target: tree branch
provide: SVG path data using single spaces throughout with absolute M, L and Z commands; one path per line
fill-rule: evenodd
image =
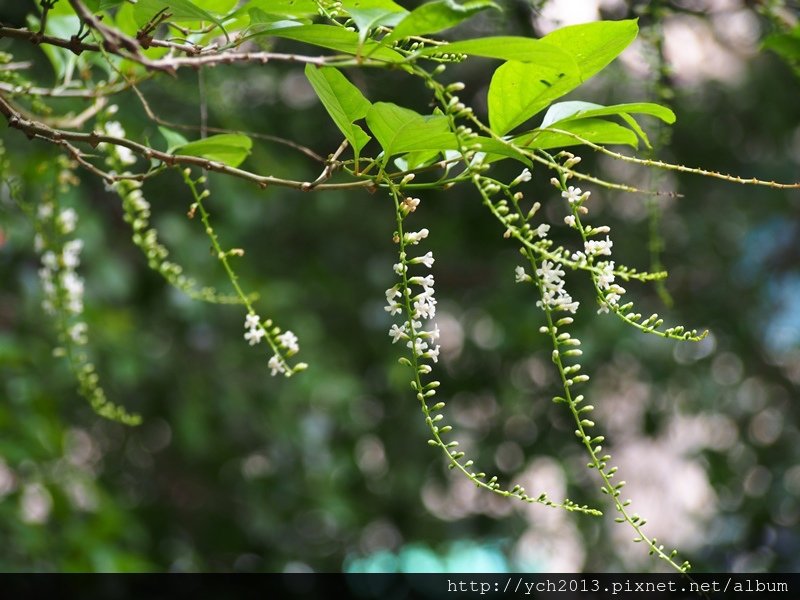
M 0 94 L 0 112 L 6 119 L 10 127 L 22 131 L 30 139 L 39 138 L 61 146 L 66 142 L 80 142 L 95 147 L 102 142 L 124 147 L 148 160 L 155 159 L 169 166 L 185 165 L 228 175 L 253 182 L 263 189 L 273 185 L 307 191 L 314 189 L 345 189 L 362 188 L 373 189 L 377 186 L 370 178 L 349 182 L 320 184 L 312 189 L 311 182 L 304 182 L 257 174 L 202 157 L 183 155 L 173 155 L 127 139 L 101 134 L 97 132 L 82 133 L 52 128 L 38 121 L 25 118 Z M 105 180 L 116 181 L 128 178 L 124 176 L 104 174 Z

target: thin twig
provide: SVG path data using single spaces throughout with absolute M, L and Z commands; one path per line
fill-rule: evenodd
M 8 122 L 9 126 L 25 133 L 28 137 L 42 139 L 61 146 L 63 141 L 86 143 L 94 147 L 103 142 L 124 147 L 148 160 L 155 159 L 168 166 L 181 165 L 199 168 L 228 175 L 253 182 L 263 188 L 274 185 L 302 190 L 307 190 L 310 183 L 257 174 L 241 169 L 229 166 L 221 162 L 201 157 L 184 155 L 173 155 L 127 139 L 103 134 L 97 132 L 81 133 L 52 128 L 38 121 L 26 119 L 0 95 L 0 112 Z M 356 181 L 339 183 L 319 184 L 316 189 L 340 189 L 373 188 L 377 185 L 370 179 L 364 179 Z M 106 175 L 105 180 L 114 182 L 127 177 Z

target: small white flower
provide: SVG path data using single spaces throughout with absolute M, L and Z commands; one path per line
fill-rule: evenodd
M 425 353 L 424 356 L 431 359 L 434 363 L 438 363 L 438 359 L 440 352 L 440 346 L 438 345 L 433 348 L 429 348 Z
M 254 329 L 259 327 L 260 323 L 260 318 L 257 314 L 253 313 L 249 313 L 246 317 L 244 327 L 247 329 Z
M 249 345 L 253 346 L 261 341 L 265 334 L 264 330 L 258 327 L 253 327 L 255 328 L 250 329 L 244 333 L 244 339 L 248 341 Z
M 531 181 L 532 175 L 528 168 L 524 168 L 523 170 L 510 184 L 511 187 L 524 183 Z
M 82 296 L 84 292 L 84 283 L 82 278 L 73 271 L 65 271 L 61 276 L 61 283 L 68 295 L 73 297 Z
M 526 274 L 524 267 L 518 265 L 515 269 L 515 283 L 521 283 L 529 280 L 530 276 Z
M 77 224 L 78 216 L 75 210 L 71 208 L 68 208 L 63 210 L 59 213 L 57 221 L 62 234 L 68 234 L 73 232 Z
M 389 315 L 394 315 L 402 313 L 402 309 L 403 309 L 402 305 L 397 302 L 392 301 L 388 303 L 384 309 L 391 314 Z
M 106 135 L 111 137 L 124 138 L 126 134 L 125 130 L 118 121 L 108 121 L 105 125 L 104 130 Z
M 569 215 L 564 218 L 565 225 L 566 224 L 571 227 L 576 227 L 576 220 L 574 215 Z
M 588 240 L 584 243 L 585 251 L 588 256 L 605 255 L 611 255 L 611 248 L 614 244 L 607 235 L 605 240 Z
M 116 146 L 116 150 L 118 158 L 121 163 L 125 165 L 130 165 L 136 163 L 136 157 L 132 150 L 124 146 Z
M 271 370 L 271 375 L 274 376 L 278 373 L 285 373 L 286 369 L 284 365 L 279 356 L 276 354 L 270 358 L 268 362 L 268 366 Z
M 546 237 L 547 233 L 549 230 L 551 226 L 548 224 L 540 224 L 536 229 L 534 232 L 538 237 L 542 238 Z
M 426 268 L 431 268 L 435 260 L 431 251 L 429 251 L 423 256 L 415 258 L 411 260 L 411 264 L 423 264 Z
M 55 253 L 51 251 L 48 251 L 43 254 L 41 259 L 43 264 L 45 268 L 51 271 L 55 271 L 58 267 L 58 259 Z
M 429 231 L 426 227 L 417 232 L 409 232 L 404 235 L 405 242 L 414 245 L 418 244 L 422 240 L 428 237 Z
M 288 330 L 282 334 L 277 337 L 278 342 L 292 354 L 297 353 L 299 350 L 298 337 L 292 332 Z
M 608 289 L 615 280 L 614 269 L 614 261 L 600 264 L 602 272 L 597 277 L 597 285 L 602 290 Z
M 406 197 L 402 203 L 402 207 L 403 211 L 407 214 L 415 211 L 420 203 L 420 199 L 418 198 Z
M 405 273 L 407 269 L 407 267 L 402 263 L 397 263 L 393 265 L 393 269 L 394 271 L 397 275 L 401 275 Z
M 584 192 L 579 188 L 573 186 L 569 186 L 567 190 L 562 192 L 562 197 L 566 199 L 571 204 L 579 204 L 586 200 L 590 196 L 590 192 Z
M 69 329 L 69 336 L 76 344 L 83 345 L 87 343 L 87 337 L 88 327 L 85 322 L 78 322 Z
M 414 354 L 419 357 L 422 357 L 425 352 L 428 348 L 428 344 L 421 337 L 416 337 L 416 338 L 407 342 L 407 347 L 413 350 Z
M 418 296 L 413 303 L 414 315 L 415 318 L 420 318 L 431 319 L 435 317 L 436 311 L 436 301 L 433 296 L 427 293 L 423 293 Z
M 433 288 L 434 284 L 434 279 L 433 275 L 429 275 L 422 277 L 419 276 L 413 277 L 408 280 L 410 284 L 419 285 L 424 287 L 422 288 Z
M 63 264 L 68 269 L 75 269 L 80 263 L 79 255 L 83 247 L 83 240 L 78 239 L 68 241 L 64 245 L 62 255 Z
M 401 326 L 396 325 L 398 324 L 393 324 L 389 331 L 389 334 L 392 338 L 392 343 L 395 343 L 400 340 L 408 337 L 405 331 L 406 327 L 405 323 Z
M 50 218 L 53 214 L 53 204 L 49 203 L 44 203 L 39 205 L 37 211 L 37 215 L 40 220 L 45 220 Z

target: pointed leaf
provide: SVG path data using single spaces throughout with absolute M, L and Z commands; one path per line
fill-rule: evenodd
M 249 154 L 252 147 L 252 142 L 249 137 L 242 134 L 219 134 L 203 139 L 190 142 L 174 149 L 173 154 L 197 156 L 220 162 L 232 167 L 237 167 L 244 161 Z
M 459 41 L 444 45 L 427 47 L 419 53 L 424 56 L 430 56 L 444 53 L 463 54 L 499 59 L 542 64 L 567 73 L 573 72 L 578 76 L 580 72 L 572 55 L 555 45 L 537 39 L 509 36 L 498 36 Z
M 620 21 L 601 21 L 565 27 L 552 32 L 540 39 L 545 42 L 559 47 L 573 56 L 580 70 L 581 81 L 585 81 L 601 70 L 613 60 L 635 39 L 638 32 L 638 26 L 636 20 L 622 20 Z
M 452 27 L 482 11 L 491 8 L 501 10 L 499 6 L 490 0 L 471 0 L 462 5 L 457 3 L 453 0 L 437 0 L 439 1 L 425 3 L 413 11 L 397 25 L 393 32 L 384 39 L 385 43 L 411 36 L 435 33 Z
M 524 122 L 549 105 L 552 101 L 578 86 L 580 82 L 579 75 L 574 71 L 566 73 L 547 65 L 509 61 L 502 65 L 495 71 L 490 84 L 488 96 L 489 119 L 492 130 L 499 135 L 503 135 Z
M 412 110 L 401 107 L 395 104 L 382 102 L 373 104 L 369 110 L 366 117 L 370 129 L 381 145 L 386 159 L 393 155 L 408 152 L 426 150 L 444 150 L 457 148 L 457 141 L 454 134 L 449 129 L 449 123 L 447 117 L 440 115 L 423 116 Z
M 305 72 L 307 78 L 333 120 L 353 148 L 357 155 L 370 138 L 360 126 L 354 124 L 355 121 L 364 118 L 371 105 L 356 86 L 351 83 L 341 72 L 334 68 L 318 68 L 311 65 L 306 65 Z
M 567 131 L 596 144 L 620 144 L 638 147 L 638 140 L 635 133 L 629 129 L 610 121 L 597 118 L 585 118 L 574 120 L 568 120 L 557 123 L 551 126 L 560 130 Z M 514 139 L 514 143 L 520 146 L 535 149 L 545 149 L 578 145 L 583 143 L 571 136 L 544 129 L 539 129 L 521 135 Z
M 330 25 L 313 24 L 296 27 L 268 31 L 268 35 L 294 40 L 353 55 L 368 55 L 372 58 L 394 63 L 404 61 L 404 56 L 388 48 L 383 47 L 375 42 L 368 40 L 362 44 L 357 33 L 343 28 Z
M 549 108 L 540 127 L 546 127 L 553 123 L 570 118 L 581 118 L 617 115 L 634 113 L 654 116 L 669 124 L 675 123 L 676 118 L 674 112 L 668 108 L 654 103 L 629 103 L 606 106 L 587 102 L 575 101 L 570 101 L 554 104 Z

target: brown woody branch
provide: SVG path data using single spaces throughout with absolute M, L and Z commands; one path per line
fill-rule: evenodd
M 100 142 L 125 147 L 148 160 L 155 159 L 167 166 L 183 165 L 220 173 L 253 182 L 263 189 L 273 185 L 307 191 L 311 189 L 334 189 L 375 188 L 376 184 L 370 178 L 352 182 L 320 184 L 313 188 L 310 183 L 257 174 L 202 157 L 169 154 L 127 139 L 102 134 L 97 132 L 83 133 L 53 128 L 35 120 L 27 119 L 0 95 L 0 113 L 4 116 L 10 127 L 23 132 L 30 139 L 38 138 L 63 147 L 69 147 L 66 143 L 72 142 L 85 143 L 95 148 Z M 129 178 L 101 172 L 105 179 L 113 182 Z M 97 174 L 100 170 L 91 169 Z M 85 159 L 82 164 L 86 165 Z

